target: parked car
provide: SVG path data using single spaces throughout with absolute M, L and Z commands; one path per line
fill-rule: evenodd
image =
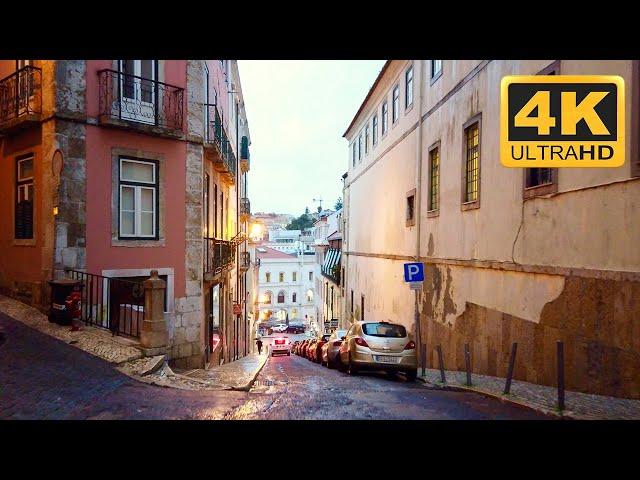
M 304 339 L 298 351 L 298 355 L 303 356 L 301 357 L 306 357 L 306 350 L 308 346 L 309 342 L 309 340 L 308 339 Z
M 308 358 L 306 359 L 311 360 L 311 353 L 313 346 L 315 343 L 316 339 L 310 339 L 307 344 L 305 351 L 305 358 Z
M 390 373 L 395 372 L 404 372 L 412 382 L 417 376 L 417 359 L 415 343 L 409 337 L 407 330 L 403 325 L 382 321 L 358 321 L 350 327 L 339 349 L 340 365 L 351 375 L 357 374 L 361 370 L 383 370 Z
M 322 346 L 327 342 L 331 335 L 329 334 L 324 334 L 314 341 L 313 345 L 309 354 L 309 359 L 316 363 L 321 363 L 322 359 Z
M 272 326 L 272 331 L 278 333 L 282 333 L 286 331 L 288 326 L 285 324 L 278 324 L 273 327 Z
M 321 364 L 325 365 L 329 368 L 337 368 L 339 363 L 339 349 L 342 343 L 342 339 L 346 334 L 348 330 L 335 330 L 330 336 L 326 343 L 322 347 L 322 357 Z
M 300 324 L 290 324 L 286 330 L 287 333 L 291 333 L 296 334 L 304 333 L 305 330 L 304 325 Z
M 275 356 L 277 354 L 285 354 L 290 356 L 291 352 L 290 350 L 291 346 L 290 338 L 286 337 L 278 337 L 273 339 L 271 346 L 271 356 Z

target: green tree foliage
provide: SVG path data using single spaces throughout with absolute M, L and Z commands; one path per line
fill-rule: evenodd
M 336 202 L 334 206 L 334 208 L 336 211 L 341 209 L 343 206 L 342 198 L 340 197 L 339 197 Z
M 292 220 L 286 227 L 287 230 L 302 230 L 313 227 L 314 219 L 307 213 L 305 213 Z M 305 211 L 308 212 L 308 209 Z

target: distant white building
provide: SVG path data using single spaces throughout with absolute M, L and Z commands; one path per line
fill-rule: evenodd
M 260 265 L 258 283 L 258 311 L 259 321 L 263 323 L 269 321 L 273 323 L 286 322 L 300 322 L 308 326 L 314 325 L 317 330 L 317 317 L 315 313 L 315 256 L 313 251 L 288 253 L 263 244 L 256 246 L 255 251 L 256 258 L 260 260 Z

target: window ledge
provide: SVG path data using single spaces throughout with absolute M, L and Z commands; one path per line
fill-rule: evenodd
M 112 239 L 111 246 L 116 247 L 132 247 L 136 248 L 143 247 L 165 247 L 165 239 L 162 239 L 156 240 L 145 240 L 137 239 L 133 240 Z
M 405 225 L 406 227 L 415 226 L 416 222 L 415 219 L 411 219 L 413 220 L 406 220 Z
M 430 79 L 430 86 L 434 84 L 442 75 L 442 70 L 440 70 L 440 72 L 434 76 L 433 75 Z
M 13 239 L 11 245 L 14 246 L 31 246 L 35 247 L 36 245 L 36 240 L 35 238 L 33 239 Z
M 474 200 L 476 201 L 466 202 L 461 204 L 461 211 L 465 211 L 470 210 L 477 209 L 481 206 L 479 200 Z
M 523 198 L 524 200 L 536 197 L 541 196 L 557 193 L 558 189 L 557 183 L 548 183 L 545 184 L 529 187 L 524 188 L 523 193 Z
M 438 217 L 439 215 L 439 209 L 434 209 L 436 210 L 431 210 L 427 211 L 427 218 L 431 218 Z

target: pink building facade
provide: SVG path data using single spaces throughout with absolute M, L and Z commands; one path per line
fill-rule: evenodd
M 231 361 L 250 351 L 246 302 L 246 275 L 251 273 L 245 244 L 248 216 L 247 182 L 250 140 L 236 60 L 102 60 L 72 61 L 0 60 L 0 187 L 1 197 L 0 217 L 6 226 L 0 233 L 0 291 L 49 311 L 50 302 L 49 280 L 66 276 L 83 280 L 83 319 L 90 324 L 112 329 L 117 334 L 139 337 L 140 283 L 155 269 L 166 283 L 165 316 L 169 333 L 168 353 L 173 365 L 192 368 Z

